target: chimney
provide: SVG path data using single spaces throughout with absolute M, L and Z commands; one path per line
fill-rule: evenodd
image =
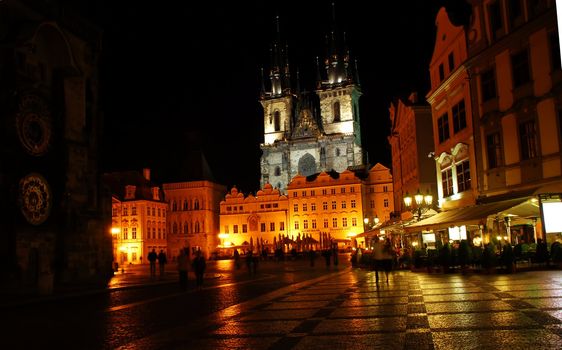
M 143 177 L 148 181 L 150 181 L 150 168 L 143 168 Z

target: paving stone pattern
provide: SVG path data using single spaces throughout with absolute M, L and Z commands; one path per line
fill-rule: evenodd
M 562 349 L 562 273 L 536 271 L 506 275 L 475 275 L 414 273 L 403 271 L 394 272 L 387 283 L 376 284 L 373 272 L 361 270 L 347 270 L 316 282 L 289 290 L 268 300 L 261 300 L 254 307 L 240 308 L 240 312 L 199 332 L 195 339 L 191 336 L 176 344 L 178 348 L 214 349 L 222 347 L 233 349 L 488 349 Z

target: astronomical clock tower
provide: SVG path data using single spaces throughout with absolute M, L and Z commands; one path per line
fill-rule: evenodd
M 271 53 L 271 64 L 266 76 L 262 73 L 261 102 L 264 113 L 264 141 L 260 146 L 262 151 L 260 184 L 262 188 L 268 183 L 284 192 L 292 178 L 298 174 L 308 176 L 324 171 L 332 171 L 343 172 L 344 170 L 364 167 L 364 156 L 361 143 L 359 105 L 361 93 L 356 65 L 350 58 L 350 53 L 345 44 L 345 39 L 333 29 L 329 35 L 327 55 L 321 63 L 317 58 L 316 87 L 315 92 L 301 92 L 298 71 L 296 75 L 296 83 L 292 85 L 287 48 L 281 44 L 279 32 L 279 23 L 277 23 L 277 37 L 272 46 Z
M 0 222 L 0 254 L 4 262 L 2 283 L 37 289 L 39 293 L 50 293 L 55 285 L 83 281 L 103 283 L 111 271 L 110 196 L 102 196 L 98 169 L 98 143 L 102 121 L 98 109 L 98 77 L 97 62 L 100 52 L 101 32 L 69 10 L 60 8 L 62 4 L 53 1 L 52 6 L 33 6 L 34 2 L 0 2 L 0 47 L 0 190 L 0 210 L 2 214 Z

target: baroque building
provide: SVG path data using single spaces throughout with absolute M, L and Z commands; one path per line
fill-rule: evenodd
M 150 175 L 150 169 L 143 169 L 143 174 L 133 171 L 105 174 L 103 179 L 105 184 L 112 190 L 112 222 L 111 231 L 113 238 L 114 261 L 122 266 L 124 264 L 135 264 L 148 263 L 147 256 L 153 249 L 157 252 L 163 251 L 167 253 L 166 222 L 168 205 L 164 199 L 163 192 L 159 186 L 151 182 Z
M 36 1 L 1 1 L 0 6 L 0 171 L 0 211 L 3 215 L 0 221 L 0 255 L 4 258 L 6 278 L 2 278 L 2 283 L 14 282 L 19 286 L 36 289 L 42 293 L 50 293 L 57 284 L 98 281 L 104 283 L 111 273 L 110 196 L 104 196 L 98 167 L 99 141 L 102 122 L 99 107 L 98 63 L 101 50 L 101 31 L 59 2 L 48 4 Z
M 271 56 L 271 64 L 268 75 L 269 85 L 267 89 L 263 75 L 260 101 L 263 108 L 264 134 L 264 141 L 260 146 L 262 151 L 260 184 L 262 188 L 268 183 L 284 192 L 292 178 L 298 175 L 307 176 L 324 171 L 342 172 L 349 168 L 364 166 L 364 157 L 361 141 L 359 107 L 361 91 L 355 63 L 351 61 L 350 52 L 345 46 L 345 40 L 333 29 L 329 37 L 327 54 L 323 62 L 323 74 L 318 61 L 316 89 L 314 93 L 300 91 L 297 72 L 297 83 L 294 89 L 291 79 L 287 46 L 281 43 L 279 32 L 279 23 L 277 23 L 277 38 L 272 45 Z
M 258 244 L 271 247 L 279 235 L 287 235 L 287 223 L 288 199 L 278 189 L 274 189 L 271 184 L 267 184 L 254 195 L 250 194 L 246 196 L 234 186 L 220 203 L 220 221 L 219 248 L 227 250 L 240 248 L 243 252 L 251 248 L 256 249 Z

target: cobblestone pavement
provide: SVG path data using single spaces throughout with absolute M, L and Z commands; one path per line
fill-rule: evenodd
M 374 272 L 355 269 L 345 270 L 292 285 L 228 308 L 204 318 L 137 340 L 123 349 L 215 349 L 219 348 L 238 349 L 498 349 L 562 349 L 562 273 L 558 271 L 542 271 L 524 272 L 511 275 L 475 275 L 414 273 L 403 271 L 393 272 L 388 283 L 375 283 Z

